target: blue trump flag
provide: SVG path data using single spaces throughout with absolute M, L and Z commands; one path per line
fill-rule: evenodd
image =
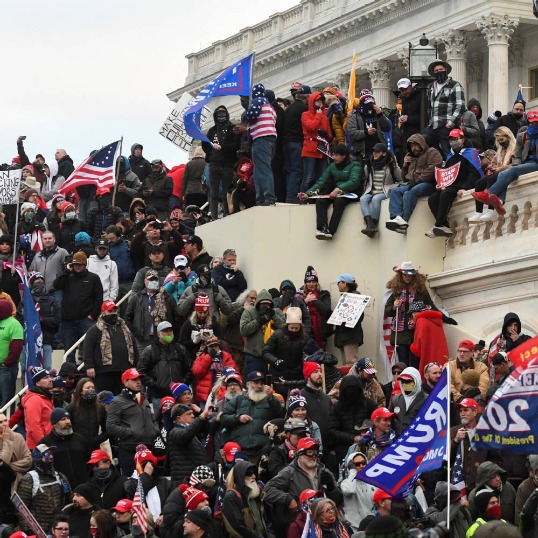
M 445 369 L 434 388 L 413 421 L 398 439 L 371 462 L 357 475 L 356 479 L 369 483 L 381 489 L 396 498 L 406 497 L 420 474 L 441 467 L 444 459 L 447 459 L 447 435 L 448 419 L 447 414 L 448 392 L 448 369 Z
M 26 359 L 26 377 L 29 388 L 33 388 L 33 384 L 30 369 L 35 366 L 42 366 L 43 362 L 42 351 L 42 333 L 38 313 L 26 279 L 24 279 L 23 301 L 24 307 L 24 352 Z
M 184 111 L 184 125 L 186 133 L 190 136 L 195 139 L 211 142 L 201 130 L 201 114 L 203 107 L 207 105 L 208 101 L 214 97 L 233 95 L 250 95 L 250 91 L 252 75 L 254 54 L 251 54 L 226 69 L 216 77 L 202 90 L 198 96 L 194 98 L 189 108 Z

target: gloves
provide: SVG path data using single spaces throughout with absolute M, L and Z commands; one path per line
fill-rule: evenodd
M 263 312 L 260 316 L 259 318 L 260 322 L 262 325 L 266 323 L 272 319 L 274 315 L 274 309 L 270 308 L 269 308 Z
M 323 138 L 326 139 L 328 139 L 329 136 L 327 131 L 323 130 L 319 129 L 321 130 L 318 130 L 318 135 Z
M 324 469 L 321 474 L 320 479 L 320 486 L 328 491 L 332 491 L 336 488 L 336 484 L 333 476 L 331 472 L 326 469 Z
M 443 314 L 442 319 L 443 323 L 444 323 L 452 325 L 458 325 L 457 321 L 454 319 Z

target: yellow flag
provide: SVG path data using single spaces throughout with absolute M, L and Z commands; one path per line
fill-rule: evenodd
M 351 114 L 353 110 L 353 104 L 355 99 L 356 91 L 356 87 L 355 89 L 356 83 L 356 53 L 354 53 L 352 60 L 352 66 L 350 76 L 347 101 L 347 115 Z

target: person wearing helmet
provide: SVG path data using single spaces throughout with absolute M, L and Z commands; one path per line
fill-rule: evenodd
M 518 179 L 521 175 L 530 173 L 538 170 L 538 110 L 534 109 L 527 112 L 527 120 L 528 126 L 517 134 L 516 143 L 516 147 L 514 155 L 514 165 L 500 173 L 493 185 L 486 190 L 481 192 L 476 192 L 471 195 L 480 202 L 487 203 L 495 209 L 499 215 L 504 215 L 506 211 L 504 204 L 506 200 L 506 194 L 509 184 Z
M 277 475 L 281 470 L 292 462 L 297 450 L 297 445 L 301 439 L 310 436 L 310 431 L 306 422 L 297 418 L 288 418 L 284 424 L 285 439 L 282 445 L 274 446 L 269 454 L 268 463 L 268 473 L 271 478 Z
M 466 190 L 473 189 L 477 180 L 483 176 L 478 151 L 470 146 L 466 140 L 464 132 L 457 128 L 449 131 L 448 140 L 451 149 L 446 158 L 443 170 L 453 170 L 453 177 L 443 185 L 437 182 L 436 190 L 428 199 L 428 204 L 435 219 L 435 225 L 424 234 L 429 238 L 442 237 L 451 237 L 453 233 L 448 222 L 448 214 L 456 197 L 461 197 Z

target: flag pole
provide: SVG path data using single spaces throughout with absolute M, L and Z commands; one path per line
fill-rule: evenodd
M 451 429 L 450 416 L 451 381 L 450 370 L 450 366 L 448 360 L 445 368 L 447 372 L 447 396 L 446 401 L 447 403 L 445 411 L 447 414 L 446 443 L 446 447 L 445 451 L 447 458 L 447 507 L 450 503 L 451 477 L 451 457 L 450 453 L 451 443 L 450 427 Z M 450 510 L 447 513 L 447 518 L 446 522 L 448 531 L 450 528 Z
M 123 135 L 120 139 L 119 154 L 119 156 L 115 164 L 116 168 L 115 169 L 115 181 L 112 198 L 112 206 L 116 205 L 115 204 L 115 199 L 118 185 L 119 177 L 119 173 L 120 163 L 122 155 L 122 154 Z
M 19 218 L 20 191 L 20 187 L 22 179 L 22 172 L 19 181 L 19 190 L 17 194 L 16 209 L 16 215 L 14 231 L 13 255 L 12 264 L 12 275 L 15 270 L 15 263 L 17 248 L 17 230 Z

